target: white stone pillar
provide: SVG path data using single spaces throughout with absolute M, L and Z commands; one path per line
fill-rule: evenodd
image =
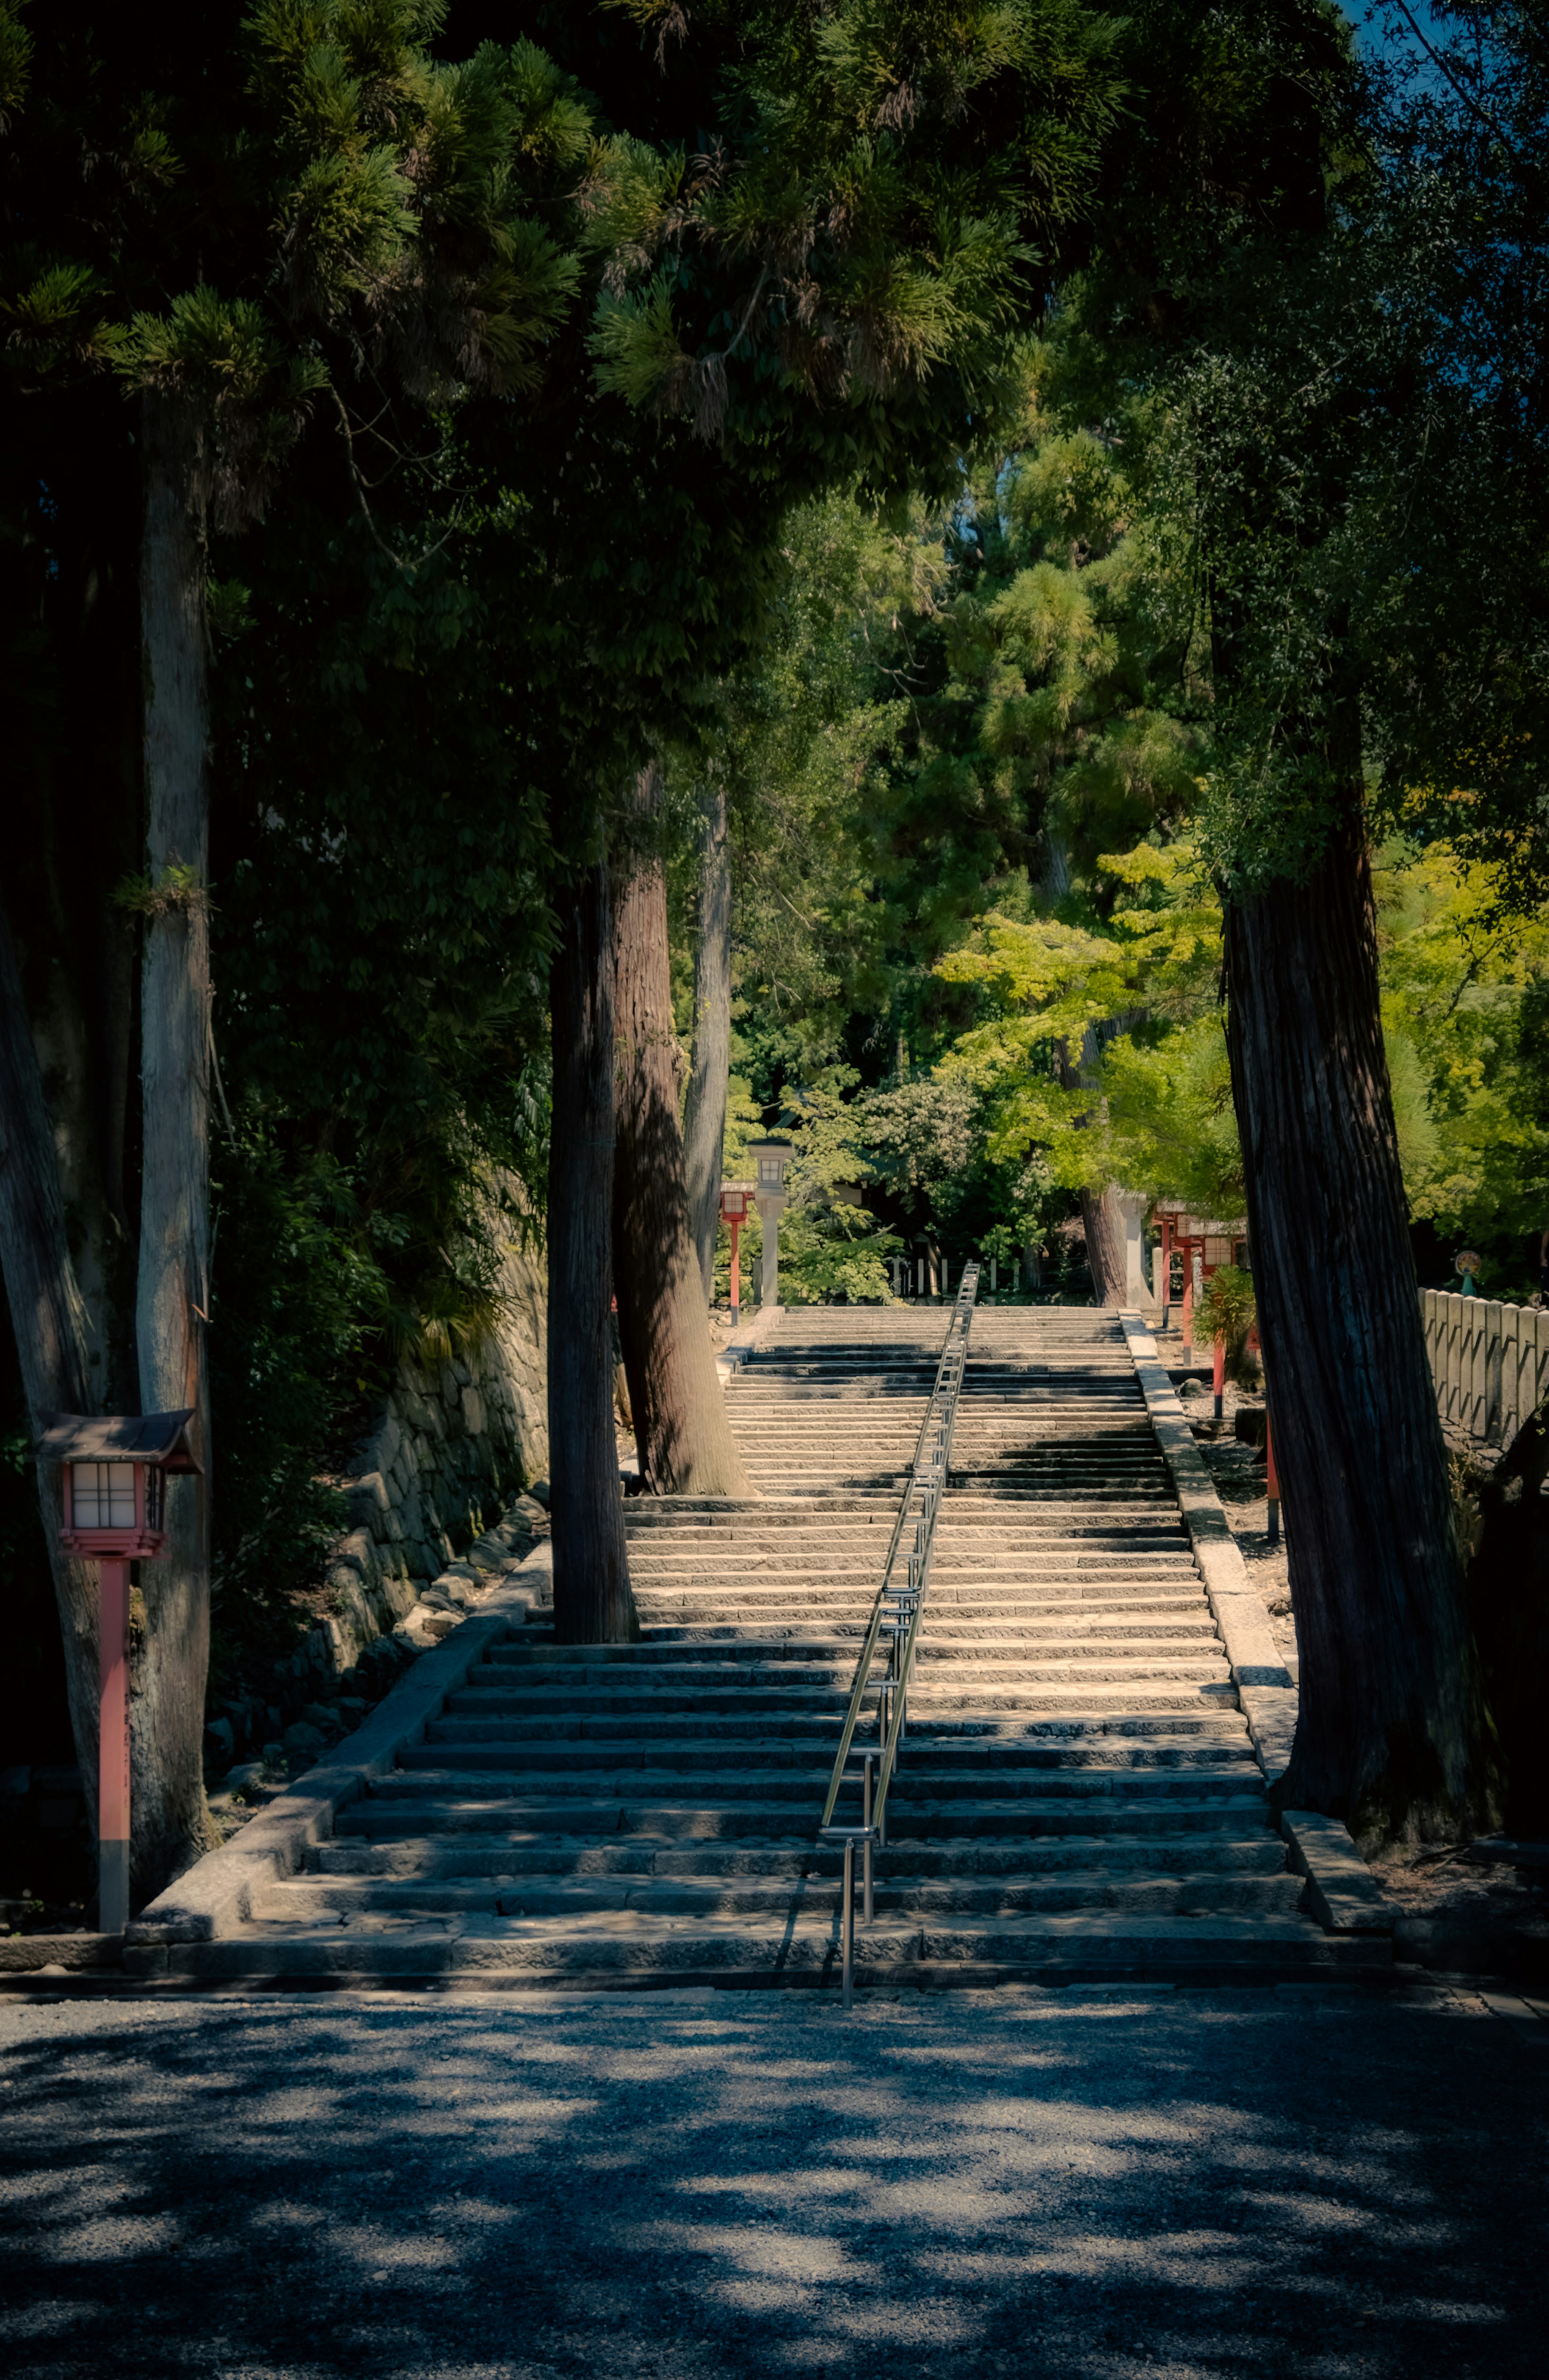
M 1148 1311 L 1156 1301 L 1145 1277 L 1144 1227 L 1151 1202 L 1147 1195 L 1120 1191 L 1116 1194 L 1116 1202 L 1123 1220 L 1125 1236 L 1125 1305 Z
M 784 1194 L 757 1196 L 756 1203 L 762 1227 L 759 1287 L 760 1306 L 777 1306 L 780 1302 L 779 1279 L 779 1218 L 786 1202 Z

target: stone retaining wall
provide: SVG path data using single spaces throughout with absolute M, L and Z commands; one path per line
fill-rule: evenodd
M 333 1549 L 326 1574 L 328 1612 L 314 1635 L 313 1664 L 340 1671 L 352 1667 L 369 1642 L 399 1627 L 430 1590 L 469 1568 L 457 1559 L 485 1537 L 525 1489 L 548 1471 L 546 1271 L 539 1255 L 510 1245 L 502 1264 L 499 1328 L 479 1348 L 436 1369 L 403 1361 L 374 1427 L 357 1451 L 356 1472 L 344 1482 L 352 1526 Z

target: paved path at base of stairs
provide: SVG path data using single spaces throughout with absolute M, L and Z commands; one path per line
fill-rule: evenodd
M 1542 2380 L 1549 2316 L 1543 2161 L 1549 2050 L 1470 1992 L 1330 1993 L 1284 1988 L 1192 1994 L 909 1994 L 842 2012 L 821 1993 L 671 1995 L 546 2004 L 501 2001 L 0 2005 L 0 2366 L 25 2380 Z

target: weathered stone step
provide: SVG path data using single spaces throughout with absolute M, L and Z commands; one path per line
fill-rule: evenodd
M 949 1504 L 938 1523 L 938 1542 L 970 1552 L 1018 1554 L 1069 1541 L 1079 1546 L 1110 1537 L 1121 1543 L 1138 1529 L 1167 1541 L 1181 1535 L 1177 1504 L 1159 1496 L 1119 1502 L 1039 1503 L 1024 1510 L 1013 1502 L 998 1503 L 994 1512 L 971 1520 L 960 1517 Z M 865 1554 L 890 1537 L 898 1511 L 894 1499 L 876 1499 L 871 1513 L 836 1513 L 829 1523 L 797 1525 L 762 1518 L 717 1523 L 702 1515 L 684 1518 L 652 1510 L 650 1499 L 637 1498 L 626 1505 L 626 1531 L 634 1549 L 651 1556 L 660 1548 L 719 1553 L 787 1549 L 800 1554 L 814 1547 Z
M 714 1881 L 660 1876 L 585 1880 L 330 1877 L 292 1878 L 268 1887 L 254 1900 L 253 1918 L 304 1926 L 369 1912 L 435 1914 L 475 1910 L 512 1916 L 588 1918 L 626 1912 L 648 1920 L 684 1916 L 712 1919 L 751 1914 L 771 1919 L 824 1914 L 837 1889 L 832 1876 Z M 1285 1872 L 1269 1876 L 1227 1872 L 1172 1874 L 1098 1869 L 1025 1878 L 878 1879 L 874 1897 L 877 1917 L 965 1915 L 983 1922 L 1036 1912 L 1099 1909 L 1193 1916 L 1212 1912 L 1295 1911 L 1304 1889 L 1303 1879 Z
M 559 1843 L 551 1836 L 532 1833 L 461 1833 L 442 1838 L 406 1830 L 400 1836 L 338 1839 L 314 1848 L 309 1863 L 318 1875 L 480 1879 L 502 1876 L 823 1877 L 833 1887 L 841 1875 L 841 1853 L 808 1841 L 770 1844 L 654 1838 L 643 1835 Z M 1013 1879 L 1071 1872 L 1242 1874 L 1278 1878 L 1286 1874 L 1285 1848 L 1278 1838 L 1262 1828 L 1248 1836 L 1200 1832 L 1176 1840 L 1168 1837 L 1067 1835 L 932 1842 L 913 1839 L 873 1852 L 877 1879 L 988 1877 Z
M 933 1558 L 932 1583 L 949 1589 L 981 1584 L 986 1589 L 1048 1587 L 1092 1581 L 1133 1579 L 1178 1587 L 1199 1586 L 1191 1551 L 1176 1534 L 1161 1533 L 1128 1550 L 1103 1539 L 1002 1544 L 997 1560 L 976 1560 L 973 1545 L 950 1544 L 938 1548 Z M 642 1586 L 662 1580 L 732 1589 L 743 1583 L 761 1592 L 785 1587 L 794 1608 L 802 1599 L 793 1590 L 840 1585 L 869 1597 L 881 1582 L 889 1540 L 879 1536 L 865 1547 L 801 1548 L 783 1558 L 769 1548 L 685 1547 L 656 1540 L 632 1560 L 632 1572 Z
M 501 1746 L 502 1753 L 529 1750 L 534 1767 L 549 1759 L 585 1762 L 587 1747 L 600 1747 L 598 1767 L 626 1757 L 645 1765 L 669 1758 L 673 1766 L 711 1765 L 711 1747 L 736 1746 L 741 1753 L 775 1744 L 805 1743 L 814 1758 L 832 1757 L 843 1723 L 843 1710 L 773 1713 L 767 1709 L 745 1716 L 715 1712 L 698 1715 L 692 1740 L 684 1738 L 682 1715 L 647 1716 L 637 1711 L 617 1717 L 516 1715 L 454 1716 L 432 1722 L 426 1742 L 438 1746 Z M 928 1720 L 914 1719 L 907 1735 L 911 1770 L 969 1754 L 991 1766 L 1019 1762 L 1034 1767 L 1219 1768 L 1234 1759 L 1250 1771 L 1256 1766 L 1249 1743 L 1234 1748 L 1218 1741 L 1189 1745 L 1140 1738 L 1127 1744 L 1103 1740 L 1089 1744 L 1054 1742 L 1026 1734 L 1015 1721 L 981 1718 L 954 1719 L 932 1714 Z
M 938 1597 L 933 1587 L 923 1625 L 931 1637 L 992 1633 L 1011 1642 L 1052 1641 L 1073 1635 L 1116 1638 L 1152 1634 L 1159 1639 L 1213 1628 L 1208 1612 L 1199 1609 L 1199 1594 L 1175 1596 L 1169 1604 L 1156 1597 L 1119 1595 L 1074 1599 L 1068 1591 L 1057 1596 L 957 1593 Z M 774 1589 L 747 1602 L 737 1597 L 717 1597 L 710 1589 L 668 1585 L 636 1592 L 636 1608 L 642 1621 L 681 1614 L 691 1619 L 714 1611 L 724 1619 L 743 1614 L 755 1625 L 780 1607 Z M 811 1617 L 831 1615 L 836 1621 L 869 1618 L 875 1591 L 863 1597 L 842 1590 L 807 1591 Z
M 601 1742 L 584 1747 L 490 1743 L 416 1746 L 416 1768 L 401 1774 L 454 1783 L 469 1796 L 483 1797 L 502 1777 L 521 1778 L 526 1793 L 557 1801 L 570 1791 L 585 1799 L 587 1783 L 606 1776 L 625 1776 L 643 1800 L 685 1794 L 690 1781 L 707 1806 L 801 1807 L 810 1820 L 828 1791 L 829 1764 L 816 1765 L 810 1744 L 765 1739 L 741 1747 L 742 1757 L 731 1773 L 718 1762 L 708 1776 L 710 1755 L 700 1746 L 633 1748 Z M 1175 1797 L 1262 1803 L 1264 1788 L 1255 1764 L 1224 1762 L 1213 1769 L 1107 1768 L 1037 1765 L 1014 1754 L 1000 1761 L 994 1747 L 914 1746 L 889 1787 L 889 1823 L 923 1804 L 1082 1801 L 1143 1802 Z
M 819 1800 L 709 1799 L 659 1795 L 624 1799 L 532 1791 L 533 1779 L 513 1775 L 458 1779 L 441 1772 L 405 1772 L 378 1780 L 371 1798 L 338 1815 L 338 1837 L 505 1833 L 513 1829 L 566 1837 L 664 1836 L 688 1840 L 759 1840 L 810 1845 Z M 904 1840 L 970 1841 L 984 1838 L 1026 1839 L 1073 1835 L 1176 1836 L 1212 1832 L 1239 1838 L 1269 1830 L 1262 1791 L 1187 1801 L 1180 1795 L 1130 1797 L 906 1802 L 890 1794 L 887 1815 L 889 1842 Z
M 931 1594 L 924 1625 L 932 1634 L 972 1627 L 1001 1634 L 1010 1644 L 1067 1634 L 1118 1636 L 1137 1633 L 1173 1636 L 1182 1626 L 1212 1631 L 1209 1613 L 1201 1611 L 1197 1585 L 1192 1593 L 1142 1594 L 1118 1589 L 1022 1597 Z M 653 1627 L 715 1618 L 764 1629 L 781 1605 L 773 1594 L 745 1601 L 696 1588 L 672 1586 L 636 1591 L 636 1611 L 643 1623 Z M 874 1597 L 852 1597 L 840 1591 L 805 1597 L 809 1625 L 826 1617 L 851 1637 L 858 1621 L 869 1621 Z
M 665 1725 L 672 1713 L 695 1712 L 708 1718 L 719 1715 L 746 1725 L 757 1724 L 760 1715 L 787 1714 L 805 1721 L 841 1715 L 849 1701 L 849 1682 L 837 1676 L 822 1686 L 783 1689 L 774 1684 L 740 1689 L 730 1684 L 708 1691 L 668 1694 L 644 1686 L 637 1694 L 621 1694 L 599 1682 L 596 1690 L 559 1691 L 540 1683 L 506 1686 L 469 1685 L 449 1699 L 444 1718 L 492 1723 L 500 1718 L 523 1727 L 568 1713 L 630 1714 Z M 934 1670 L 917 1673 L 914 1684 L 928 1701 L 954 1685 L 951 1677 Z M 1022 1723 L 1035 1734 L 1038 1714 L 1024 1711 Z M 974 1692 L 976 1670 L 962 1680 L 962 1692 Z M 879 1682 L 869 1685 L 862 1706 L 880 1690 Z
M 1203 1708 L 1172 1707 L 1153 1712 L 1126 1711 L 1116 1718 L 1098 1703 L 1073 1714 L 1031 1713 L 1021 1696 L 1009 1699 L 1003 1712 L 992 1704 L 980 1714 L 951 1694 L 926 1695 L 917 1687 L 909 1706 L 922 1732 L 967 1725 L 998 1728 L 1005 1718 L 1013 1722 L 1019 1740 L 1083 1745 L 1126 1747 L 1133 1743 L 1228 1745 L 1234 1754 L 1246 1748 L 1249 1741 L 1243 1720 L 1234 1705 Z M 699 1714 L 703 1706 L 696 1697 L 673 1695 L 658 1700 L 654 1695 L 636 1700 L 608 1695 L 566 1697 L 556 1709 L 573 1706 L 578 1715 L 618 1716 L 662 1711 L 664 1723 L 674 1714 Z M 865 1700 L 859 1742 L 863 1750 L 875 1743 L 877 1719 L 875 1702 Z M 827 1709 L 841 1713 L 847 1707 L 847 1696 L 837 1694 Z M 783 1698 L 767 1707 L 786 1708 Z
M 168 1954 L 174 1973 L 212 1977 L 276 1974 L 521 1975 L 529 1980 L 655 1974 L 780 1978 L 833 1971 L 838 1919 L 817 1917 L 803 1925 L 708 1926 L 687 1919 L 651 1924 L 628 1912 L 593 1920 L 449 1916 L 437 1922 L 369 1915 L 353 1925 L 296 1929 L 284 1922 L 254 1925 L 243 1935 L 212 1942 L 174 1944 Z M 884 1976 L 920 1968 L 1002 1969 L 1033 1976 L 1072 1972 L 1153 1973 L 1287 1968 L 1318 1970 L 1374 1963 L 1378 1951 L 1361 1937 L 1326 1937 L 1301 1920 L 1270 1914 L 1152 1917 L 1095 1910 L 1072 1914 L 1001 1919 L 984 1925 L 881 1924 L 856 1932 L 856 1970 Z

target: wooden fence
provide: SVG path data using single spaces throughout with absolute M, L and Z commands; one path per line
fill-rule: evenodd
M 1422 1293 L 1427 1351 L 1443 1423 L 1499 1447 L 1507 1446 L 1549 1391 L 1549 1312 L 1443 1292 Z

